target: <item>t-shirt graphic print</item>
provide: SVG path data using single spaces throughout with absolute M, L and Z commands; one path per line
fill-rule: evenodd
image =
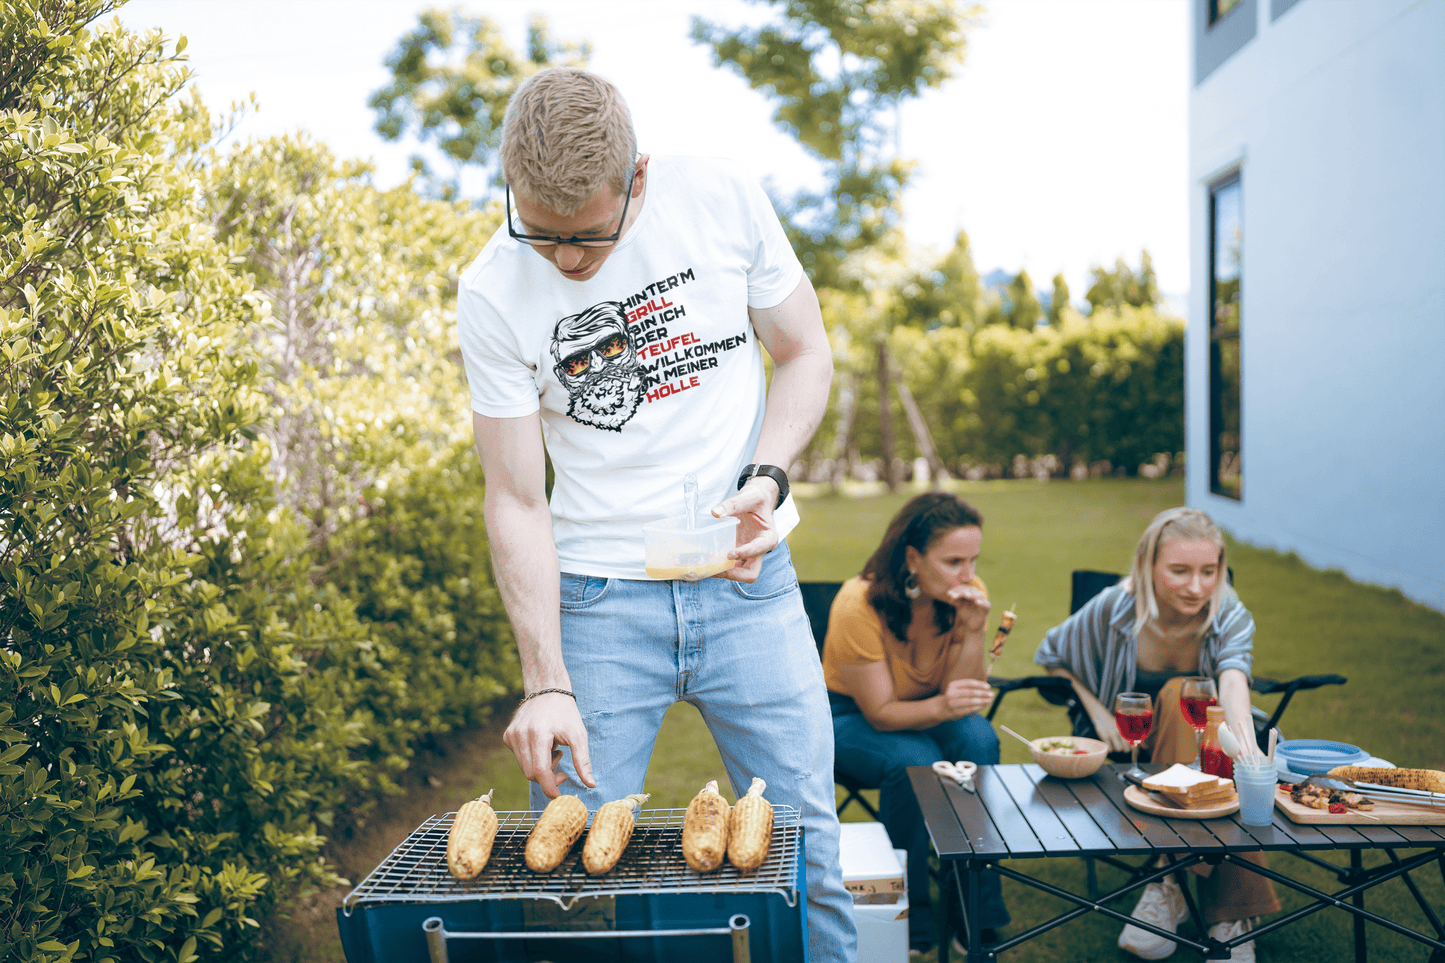
M 578 423 L 619 432 L 644 402 L 655 403 L 701 386 L 709 371 L 719 368 L 719 354 L 748 344 L 748 331 L 706 343 L 695 330 L 685 330 L 686 307 L 682 292 L 655 293 L 648 291 L 623 301 L 605 301 L 562 319 L 554 329 L 551 347 L 555 374 L 569 394 L 568 415 Z M 669 277 L 670 287 L 695 279 L 695 272 L 688 270 Z

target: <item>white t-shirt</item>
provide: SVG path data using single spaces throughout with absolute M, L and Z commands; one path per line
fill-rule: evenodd
M 567 279 L 547 260 L 500 229 L 461 277 L 458 304 L 459 337 L 476 413 L 495 418 L 521 417 L 541 410 L 544 438 L 556 474 L 550 505 L 561 570 L 580 575 L 645 579 L 642 525 L 683 511 L 683 477 L 697 474 L 700 512 L 735 493 L 738 473 L 752 459 L 764 415 L 765 381 L 762 353 L 746 309 L 774 307 L 795 290 L 803 271 L 764 192 L 733 163 L 713 159 L 652 156 L 642 211 L 596 274 L 585 282 Z

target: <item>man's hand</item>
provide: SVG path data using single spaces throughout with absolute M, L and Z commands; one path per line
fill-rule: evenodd
M 562 777 L 558 772 L 563 745 L 571 747 L 574 766 L 585 787 L 595 788 L 596 783 L 592 775 L 587 745 L 587 733 L 574 699 L 562 693 L 546 693 L 527 701 L 519 707 L 504 734 L 503 741 L 513 752 L 525 777 L 538 784 L 549 798 L 557 798 Z
M 713 508 L 711 514 L 717 518 L 736 516 L 740 519 L 736 535 L 736 548 L 727 554 L 738 564 L 715 577 L 746 583 L 756 582 L 760 573 L 763 556 L 776 547 L 779 541 L 773 521 L 773 513 L 778 497 L 778 485 L 768 476 L 755 476 L 746 483 L 741 491 Z
M 976 679 L 964 678 L 951 681 L 939 694 L 942 699 L 948 719 L 957 719 L 982 711 L 992 702 L 996 692 L 986 682 Z

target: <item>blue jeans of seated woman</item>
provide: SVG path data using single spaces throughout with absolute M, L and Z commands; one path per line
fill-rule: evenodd
M 569 750 L 564 750 L 562 792 L 580 797 L 591 810 L 606 802 L 646 790 L 647 767 L 664 714 L 678 700 L 697 706 L 717 745 L 735 796 L 746 792 L 754 775 L 767 781 L 766 799 L 801 811 L 806 859 L 809 960 L 853 963 L 857 954 L 852 900 L 842 884 L 833 776 L 833 744 L 826 690 L 818 654 L 785 542 L 765 556 L 758 581 L 749 585 L 713 578 L 695 582 L 629 580 L 569 574 L 561 575 L 561 635 L 563 656 L 587 733 L 590 760 L 597 787 L 588 791 L 577 779 Z M 531 806 L 539 811 L 548 801 L 535 784 L 531 787 Z
M 881 732 L 873 728 L 851 699 L 832 694 L 836 767 L 870 786 L 880 786 L 879 816 L 895 848 L 905 849 L 908 855 L 907 880 L 909 899 L 910 945 L 921 950 L 937 941 L 929 894 L 929 836 L 905 769 L 911 766 L 929 766 L 940 759 L 952 762 L 967 760 L 983 765 L 999 763 L 999 742 L 991 724 L 981 715 L 971 715 L 921 731 Z M 986 872 L 982 877 L 982 927 L 997 928 L 1006 925 L 1010 918 L 1002 898 L 999 876 Z

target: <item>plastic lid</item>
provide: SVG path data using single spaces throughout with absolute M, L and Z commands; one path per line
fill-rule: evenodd
M 1337 766 L 1358 764 L 1370 758 L 1370 754 L 1352 745 L 1330 741 L 1301 739 L 1303 740 L 1287 740 L 1279 743 L 1276 748 L 1277 755 L 1283 758 L 1291 771 L 1305 775 L 1320 775 Z

